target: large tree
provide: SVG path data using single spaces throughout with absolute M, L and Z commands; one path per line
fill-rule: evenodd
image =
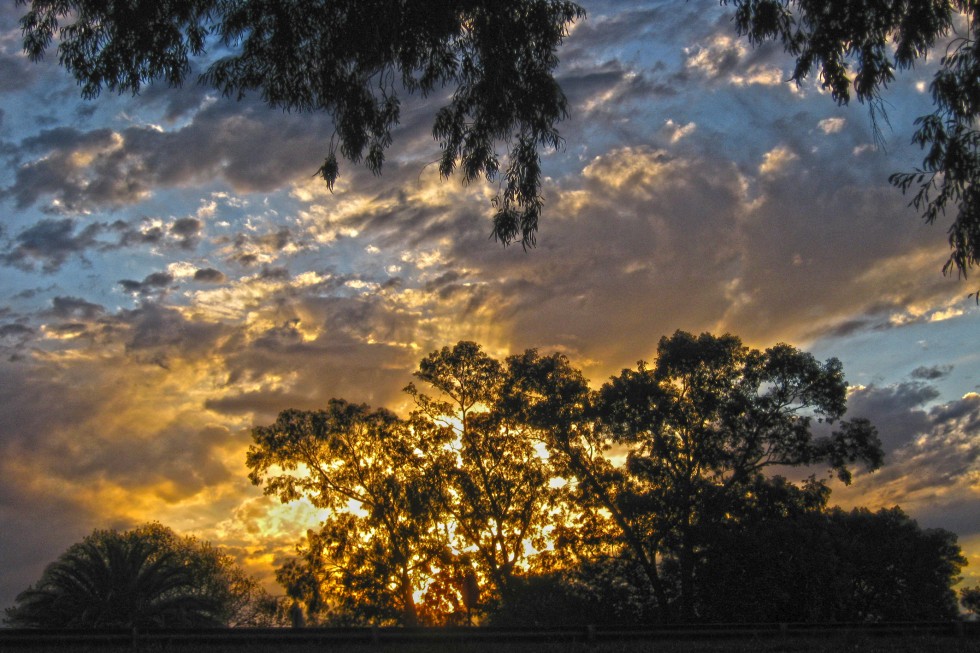
M 834 592 L 836 599 L 835 612 L 828 617 L 835 620 L 878 621 L 934 621 L 955 619 L 959 614 L 956 594 L 952 587 L 960 580 L 959 571 L 967 563 L 957 543 L 957 535 L 943 529 L 923 529 L 899 508 L 895 507 L 874 512 L 864 508 L 845 511 L 836 508 L 828 514 L 828 528 L 837 564 Z
M 496 204 L 493 235 L 505 243 L 533 244 L 542 207 L 539 151 L 562 143 L 555 126 L 567 113 L 566 100 L 553 75 L 557 50 L 573 21 L 585 16 L 582 7 L 566 0 L 409 0 L 137 0 L 17 0 L 30 8 L 22 18 L 25 50 L 32 59 L 40 59 L 56 37 L 59 62 L 77 78 L 86 97 L 102 91 L 136 92 L 154 79 L 179 86 L 190 73 L 195 58 L 210 64 L 200 79 L 231 97 L 257 91 L 269 105 L 293 111 L 324 111 L 333 118 L 336 131 L 319 172 L 331 188 L 338 175 L 337 153 L 379 172 L 400 114 L 400 94 L 453 91 L 448 103 L 435 114 L 432 133 L 443 149 L 439 172 L 448 177 L 459 166 L 464 180 L 495 179 L 500 171 L 497 143 L 506 143 L 509 154 Z M 930 88 L 936 110 L 918 119 L 914 141 L 926 151 L 921 168 L 890 179 L 904 191 L 914 191 L 913 203 L 931 223 L 950 210 L 957 214 L 948 230 L 951 254 L 943 270 L 964 275 L 980 261 L 980 193 L 973 181 L 980 176 L 980 134 L 974 126 L 980 111 L 980 59 L 977 48 L 980 8 L 970 0 L 721 0 L 734 8 L 736 29 L 753 43 L 780 42 L 796 63 L 791 79 L 799 83 L 812 74 L 840 105 L 855 98 L 870 105 L 875 124 L 884 117 L 882 92 L 900 70 L 909 68 L 939 50 L 939 66 Z M 206 50 L 213 46 L 222 54 L 215 62 Z
M 324 411 L 285 410 L 273 424 L 253 428 L 254 443 L 249 449 L 246 460 L 252 482 L 284 503 L 302 498 L 329 512 L 319 530 L 310 532 L 300 549 L 301 561 L 292 570 L 280 574 L 294 596 L 306 598 L 311 616 L 334 600 L 346 614 L 360 614 L 366 620 L 416 625 L 420 622 L 415 596 L 432 576 L 433 566 L 445 552 L 446 537 L 439 520 L 440 466 L 444 464 L 443 440 L 422 436 L 389 411 L 333 399 Z M 306 583 L 306 592 L 298 588 Z
M 532 349 L 506 359 L 508 369 L 500 407 L 510 419 L 527 426 L 529 435 L 545 446 L 555 477 L 564 480 L 569 503 L 565 504 L 564 524 L 558 524 L 553 532 L 555 544 L 565 556 L 580 564 L 590 562 L 597 558 L 614 558 L 624 552 L 645 577 L 656 599 L 662 620 L 670 620 L 671 608 L 668 593 L 659 571 L 659 536 L 647 524 L 649 513 L 639 513 L 631 508 L 629 499 L 634 493 L 631 479 L 612 463 L 607 454 L 611 440 L 597 422 L 596 397 L 587 380 L 561 353 L 544 356 Z
M 415 377 L 436 391 L 432 397 L 411 384 L 405 390 L 414 398 L 417 408 L 413 415 L 413 426 L 419 433 L 445 441 L 455 457 L 455 465 L 445 467 L 444 500 L 448 515 L 453 519 L 460 546 L 471 553 L 481 572 L 494 586 L 497 598 L 507 603 L 514 577 L 526 571 L 532 550 L 545 550 L 547 532 L 557 495 L 547 465 L 521 426 L 507 419 L 499 408 L 501 388 L 505 381 L 503 366 L 473 342 L 461 341 L 455 345 L 433 352 L 421 361 Z
M 195 539 L 181 537 L 159 524 L 148 524 L 129 531 L 97 530 L 70 548 L 46 569 L 37 583 L 17 597 L 15 605 L 6 611 L 6 620 L 11 626 L 49 628 L 199 627 L 264 623 L 258 614 L 268 602 L 254 580 L 247 577 L 227 554 Z
M 624 370 L 600 389 L 599 412 L 614 441 L 629 449 L 625 469 L 632 481 L 628 502 L 631 511 L 648 518 L 661 550 L 675 555 L 679 568 L 680 615 L 689 619 L 695 617 L 694 584 L 700 533 L 714 520 L 722 519 L 762 472 L 769 467 L 826 465 L 845 482 L 850 482 L 850 466 L 859 462 L 874 470 L 883 460 L 875 428 L 864 419 L 841 420 L 846 410 L 846 385 L 839 360 L 831 359 L 821 365 L 812 355 L 781 343 L 764 351 L 748 348 L 735 336 L 694 335 L 679 331 L 660 340 L 656 363 L 651 367 L 641 361 L 636 370 Z
M 655 366 L 623 371 L 594 394 L 584 377 L 561 355 L 542 357 L 532 350 L 511 358 L 504 406 L 544 442 L 557 473 L 571 482 L 581 525 L 573 540 L 587 532 L 600 537 L 611 528 L 617 541 L 643 571 L 664 618 L 694 618 L 694 581 L 701 535 L 708 524 L 725 516 L 768 466 L 826 465 L 847 482 L 852 464 L 861 462 L 874 469 L 882 460 L 875 429 L 864 420 L 840 421 L 846 409 L 846 382 L 836 359 L 820 365 L 811 355 L 781 344 L 762 352 L 744 347 L 736 337 L 678 333 L 661 341 Z M 660 569 L 668 558 L 679 567 L 677 588 L 669 588 Z M 615 467 L 604 452 L 615 444 L 627 464 Z

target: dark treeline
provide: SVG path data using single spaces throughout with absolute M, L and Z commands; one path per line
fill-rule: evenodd
M 433 625 L 465 623 L 543 625 L 694 621 L 859 621 L 947 619 L 958 613 L 952 585 L 964 560 L 952 532 L 922 529 L 898 508 L 876 512 L 828 508 L 830 474 L 848 483 L 855 464 L 873 470 L 883 461 L 876 430 L 866 419 L 844 419 L 847 388 L 839 360 L 820 361 L 786 344 L 761 351 L 745 347 L 737 337 L 677 333 L 660 341 L 656 362 L 624 370 L 595 391 L 563 355 L 528 351 L 498 361 L 468 341 L 425 356 L 406 390 L 416 407 L 408 418 L 335 398 L 320 411 L 284 410 L 274 424 L 255 428 L 247 460 L 251 481 L 285 502 L 304 497 L 331 515 L 298 546 L 296 557 L 278 569 L 276 576 L 308 623 Z M 819 472 L 798 486 L 783 478 L 790 467 Z
M 277 603 L 218 549 L 153 524 L 128 532 L 98 531 L 68 550 L 6 613 L 10 625 L 50 627 L 269 625 L 291 621 L 311 625 L 453 625 L 566 626 L 682 622 L 789 622 L 942 620 L 958 615 L 953 586 L 965 561 L 950 531 L 921 528 L 897 507 L 876 512 L 828 507 L 831 476 L 848 483 L 856 465 L 873 471 L 883 460 L 875 427 L 862 418 L 844 419 L 847 388 L 839 360 L 820 361 L 786 344 L 755 351 L 732 336 L 677 334 L 660 340 L 656 362 L 624 370 L 595 391 L 562 354 L 542 355 L 533 349 L 498 361 L 469 341 L 426 355 L 406 390 L 415 407 L 408 417 L 335 398 L 321 411 L 285 410 L 272 425 L 255 427 L 246 460 L 251 481 L 284 502 L 305 499 L 329 514 L 319 527 L 311 530 L 275 574 L 288 595 Z M 976 606 L 976 588 L 963 593 L 966 608 Z
M 216 547 L 192 537 L 182 537 L 158 523 L 150 523 L 126 531 L 96 530 L 71 547 L 45 569 L 39 581 L 18 596 L 15 605 L 6 610 L 4 622 L 13 627 L 56 629 L 87 629 L 202 628 L 226 626 L 270 626 L 283 622 L 277 599 L 267 594 L 255 579 L 246 574 L 232 556 Z

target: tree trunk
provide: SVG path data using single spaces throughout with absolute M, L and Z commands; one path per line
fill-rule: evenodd
M 402 612 L 402 622 L 405 627 L 417 627 L 419 623 L 418 613 L 416 607 L 414 599 L 414 590 L 407 573 L 403 573 L 401 578 Z

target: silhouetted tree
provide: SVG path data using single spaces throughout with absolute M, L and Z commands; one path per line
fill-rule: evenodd
M 961 567 L 967 563 L 958 546 L 956 535 L 943 529 L 923 529 L 898 507 L 872 512 L 862 507 L 848 512 L 835 508 L 829 515 L 829 530 L 838 564 L 834 575 L 838 599 L 834 619 L 841 620 L 883 621 L 921 621 L 954 619 L 958 614 L 956 593 L 951 587 L 958 581 Z
M 431 575 L 433 563 L 445 552 L 446 536 L 438 511 L 441 492 L 439 467 L 446 463 L 445 440 L 438 437 L 423 437 L 389 411 L 332 399 L 325 410 L 313 411 L 284 410 L 273 425 L 255 427 L 246 461 L 252 482 L 284 503 L 306 497 L 314 506 L 331 511 L 318 531 L 310 531 L 299 549 L 300 561 L 280 575 L 293 597 L 306 599 L 312 617 L 335 601 L 344 614 L 375 622 L 396 621 L 405 625 L 418 625 L 419 618 L 414 595 Z
M 715 520 L 722 518 L 745 494 L 746 490 L 767 467 L 827 464 L 845 483 L 850 481 L 849 465 L 860 461 L 873 470 L 881 464 L 882 454 L 876 431 L 866 420 L 839 421 L 846 410 L 846 385 L 839 360 L 832 359 L 821 365 L 811 355 L 787 345 L 777 345 L 764 351 L 746 348 L 736 336 L 693 335 L 680 331 L 659 341 L 657 363 L 651 368 L 641 361 L 636 370 L 625 370 L 601 387 L 599 411 L 615 442 L 629 448 L 625 470 L 633 483 L 619 501 L 631 519 L 644 519 L 651 545 L 674 556 L 678 565 L 680 615 L 687 620 L 695 617 L 694 582 L 701 532 Z M 825 436 L 814 433 L 815 423 L 828 425 Z
M 155 79 L 179 86 L 191 71 L 192 58 L 206 58 L 208 46 L 217 41 L 226 53 L 208 68 L 201 80 L 227 95 L 239 97 L 256 90 L 269 105 L 287 110 L 328 112 L 337 130 L 319 172 L 332 189 L 338 174 L 337 152 L 378 172 L 400 115 L 400 93 L 428 94 L 444 86 L 454 90 L 450 102 L 436 113 L 432 133 L 443 149 L 439 172 L 448 177 L 460 165 L 464 179 L 495 178 L 499 172 L 498 141 L 508 143 L 510 160 L 496 204 L 493 235 L 506 243 L 519 239 L 525 246 L 533 244 L 542 205 L 539 148 L 560 146 L 556 124 L 567 115 L 566 100 L 553 75 L 558 49 L 571 23 L 586 13 L 576 3 L 560 0 L 468 0 L 460 2 L 364 0 L 241 2 L 214 0 L 16 0 L 30 7 L 21 20 L 25 52 L 37 61 L 57 37 L 59 62 L 78 79 L 85 97 L 97 96 L 102 89 L 134 93 Z M 909 68 L 937 49 L 946 47 L 930 88 L 936 111 L 918 119 L 914 142 L 925 150 L 922 168 L 890 178 L 903 191 L 917 189 L 912 202 L 930 224 L 955 205 L 957 214 L 948 232 L 952 253 L 943 270 L 964 275 L 980 261 L 980 191 L 973 182 L 980 176 L 980 134 L 975 127 L 980 108 L 979 6 L 967 0 L 837 1 L 831 4 L 804 0 L 722 0 L 734 8 L 736 30 L 754 44 L 777 41 L 797 63 L 790 79 L 800 82 L 813 73 L 835 101 L 844 105 L 854 96 L 870 105 L 874 125 L 884 118 L 882 92 L 900 70 Z
M 799 487 L 778 476 L 770 479 L 759 476 L 744 487 L 744 493 L 740 500 L 729 504 L 729 514 L 705 528 L 698 556 L 697 572 L 694 579 L 696 612 L 702 620 L 713 622 L 822 622 L 836 619 L 838 561 L 832 545 L 825 508 L 830 491 L 824 483 L 812 478 Z
M 525 571 L 530 552 L 528 545 L 539 551 L 546 547 L 546 531 L 557 494 L 549 484 L 551 477 L 545 462 L 534 447 L 534 443 L 516 424 L 508 421 L 497 407 L 505 372 L 500 363 L 486 354 L 477 343 L 462 341 L 430 354 L 420 362 L 416 378 L 432 387 L 438 393 L 434 398 L 421 392 L 411 383 L 405 390 L 414 398 L 417 408 L 413 415 L 413 428 L 424 436 L 447 442 L 455 457 L 455 464 L 445 467 L 444 504 L 453 521 L 460 548 L 471 550 L 481 572 L 495 586 L 497 598 L 506 601 L 514 576 Z
M 20 627 L 59 628 L 205 627 L 244 623 L 252 607 L 261 605 L 263 597 L 254 580 L 248 579 L 231 558 L 209 545 L 190 538 L 181 538 L 158 524 L 151 524 L 129 531 L 97 530 L 70 548 L 46 569 L 37 583 L 17 597 L 15 606 L 6 611 L 6 620 L 10 625 Z
M 628 497 L 632 496 L 631 479 L 605 455 L 611 443 L 608 433 L 597 425 L 596 395 L 581 372 L 572 367 L 566 357 L 560 354 L 541 356 L 535 349 L 507 358 L 507 373 L 500 406 L 510 419 L 527 426 L 529 435 L 542 443 L 548 453 L 554 476 L 567 482 L 565 488 L 569 498 L 562 520 L 557 520 L 553 533 L 556 548 L 579 562 L 617 558 L 624 548 L 640 569 L 657 601 L 661 619 L 669 619 L 671 610 L 668 594 L 658 569 L 659 535 L 648 525 L 650 513 L 639 513 L 628 506 Z
M 564 356 L 527 350 L 500 363 L 469 341 L 431 353 L 421 361 L 415 377 L 436 391 L 430 395 L 409 384 L 416 407 L 411 419 L 334 399 L 321 411 L 282 411 L 274 425 L 255 427 L 247 459 L 251 480 L 284 502 L 304 498 L 330 513 L 318 530 L 309 530 L 295 557 L 276 571 L 292 602 L 304 605 L 313 623 L 469 624 L 482 595 L 504 599 L 481 602 L 481 618 L 492 624 L 535 624 L 588 617 L 593 624 L 679 618 L 730 621 L 817 621 L 946 619 L 955 613 L 954 584 L 963 559 L 952 533 L 921 528 L 897 508 L 880 512 L 827 510 L 829 488 L 814 476 L 799 485 L 766 474 L 771 468 L 824 466 L 848 483 L 855 463 L 875 468 L 882 460 L 875 429 L 865 420 L 844 421 L 846 388 L 839 361 L 817 362 L 812 356 L 784 344 L 763 351 L 747 348 L 736 337 L 678 332 L 661 340 L 656 363 L 621 372 L 596 392 Z M 626 463 L 613 463 L 611 445 Z
M 960 602 L 965 609 L 974 615 L 980 615 L 980 586 L 976 586 L 972 587 L 965 587 L 960 590 Z

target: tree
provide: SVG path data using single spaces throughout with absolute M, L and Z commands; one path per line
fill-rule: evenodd
M 575 3 L 561 0 L 466 0 L 458 3 L 441 0 L 284 0 L 276 2 L 231 2 L 227 0 L 17 0 L 30 8 L 21 20 L 25 50 L 34 61 L 41 58 L 57 35 L 59 61 L 79 82 L 85 97 L 95 97 L 103 90 L 134 93 L 156 79 L 177 87 L 187 79 L 195 59 L 205 59 L 212 45 L 230 53 L 213 62 L 200 79 L 225 95 L 240 98 L 257 91 L 268 105 L 288 111 L 325 112 L 332 117 L 335 130 L 319 173 L 331 189 L 339 175 L 337 152 L 355 163 L 363 160 L 369 169 L 379 174 L 400 115 L 401 93 L 428 95 L 449 86 L 454 94 L 435 116 L 432 133 L 442 148 L 439 172 L 447 178 L 460 166 L 463 180 L 496 179 L 501 169 L 496 144 L 506 142 L 510 156 L 495 206 L 493 236 L 507 244 L 516 240 L 532 246 L 542 205 L 539 148 L 561 146 L 555 125 L 567 115 L 567 102 L 552 73 L 559 61 L 555 54 L 571 23 L 585 14 Z
M 238 624 L 246 603 L 262 599 L 254 580 L 248 579 L 226 554 L 192 538 L 182 538 L 160 524 L 149 524 L 130 531 L 97 530 L 70 548 L 46 569 L 37 583 L 17 597 L 15 606 L 6 611 L 6 622 L 15 627 L 66 628 L 201 627 Z
M 623 371 L 594 393 L 583 376 L 560 355 L 542 357 L 532 350 L 508 359 L 509 370 L 504 405 L 516 421 L 526 424 L 545 445 L 557 475 L 569 481 L 578 511 L 578 533 L 567 533 L 576 546 L 584 536 L 606 547 L 605 556 L 616 552 L 607 544 L 610 531 L 642 570 L 657 601 L 662 619 L 672 619 L 677 609 L 683 618 L 694 618 L 694 579 L 703 528 L 720 518 L 768 466 L 827 464 L 845 481 L 850 479 L 849 465 L 862 461 L 872 468 L 881 463 L 881 451 L 873 426 L 861 419 L 838 423 L 836 432 L 828 426 L 839 421 L 846 408 L 846 384 L 837 360 L 819 364 L 811 356 L 782 344 L 763 352 L 746 348 L 733 336 L 692 335 L 681 332 L 661 340 L 656 366 Z M 660 571 L 668 557 L 678 564 L 678 589 L 669 588 Z M 604 454 L 612 442 L 628 453 L 624 467 L 613 466 Z M 814 434 L 814 425 L 827 426 L 825 435 Z
M 872 512 L 861 507 L 848 512 L 838 509 L 831 511 L 828 517 L 830 537 L 839 563 L 836 575 L 837 612 L 832 618 L 865 621 L 922 621 L 955 619 L 958 613 L 956 595 L 952 587 L 959 579 L 960 568 L 967 563 L 959 548 L 956 535 L 943 529 L 923 529 L 899 507 Z
M 542 205 L 539 149 L 562 144 L 555 125 L 567 115 L 567 102 L 553 75 L 557 51 L 571 23 L 586 14 L 576 3 L 560 0 L 467 0 L 463 2 L 366 0 L 231 2 L 227 0 L 112 0 L 16 0 L 31 7 L 21 19 L 25 50 L 34 61 L 42 57 L 57 34 L 59 62 L 78 80 L 86 97 L 96 96 L 103 90 L 134 93 L 153 80 L 179 86 L 216 41 L 231 53 L 212 63 L 200 79 L 227 95 L 241 97 L 256 90 L 268 105 L 291 111 L 327 111 L 337 130 L 319 172 L 331 189 L 338 175 L 337 152 L 379 173 L 399 115 L 400 93 L 430 94 L 446 86 L 454 90 L 450 101 L 434 116 L 433 135 L 443 148 L 439 171 L 446 178 L 461 166 L 463 180 L 496 179 L 501 164 L 496 151 L 498 141 L 508 143 L 509 161 L 495 205 L 493 235 L 506 244 L 519 239 L 525 247 L 533 245 Z M 948 231 L 952 252 L 943 269 L 964 276 L 980 261 L 980 192 L 972 182 L 980 176 L 980 133 L 974 127 L 980 112 L 980 59 L 977 40 L 980 7 L 967 0 L 907 0 L 885 3 L 874 0 L 721 0 L 734 8 L 736 30 L 754 44 L 777 40 L 796 61 L 791 79 L 799 83 L 814 73 L 839 105 L 854 97 L 869 104 L 875 131 L 885 116 L 882 90 L 902 71 L 947 45 L 930 88 L 936 110 L 918 119 L 914 142 L 926 151 L 921 169 L 891 176 L 891 182 L 905 192 L 916 189 L 912 202 L 930 224 L 955 205 L 957 214 Z
M 433 574 L 433 565 L 445 554 L 446 538 L 439 516 L 440 468 L 445 462 L 442 439 L 422 437 L 391 412 L 333 398 L 325 410 L 311 411 L 288 410 L 281 412 L 274 424 L 253 428 L 253 442 L 246 459 L 251 481 L 285 503 L 305 497 L 316 507 L 330 510 L 319 531 L 310 531 L 299 551 L 301 560 L 280 575 L 293 598 L 304 598 L 313 618 L 333 601 L 356 620 L 419 625 L 419 615 L 414 595 Z
M 698 572 L 694 578 L 696 611 L 700 618 L 710 622 L 740 622 L 751 623 L 774 622 L 824 622 L 842 618 L 836 608 L 839 603 L 838 588 L 839 565 L 829 533 L 826 506 L 831 491 L 824 483 L 812 477 L 800 487 L 777 476 L 772 478 L 758 477 L 746 487 L 742 499 L 733 504 L 725 519 L 716 521 L 705 529 L 698 558 Z
M 448 515 L 452 517 L 461 548 L 472 549 L 479 568 L 496 589 L 497 597 L 507 603 L 515 574 L 525 571 L 529 555 L 528 544 L 538 551 L 546 548 L 546 534 L 557 493 L 548 483 L 551 479 L 547 465 L 519 425 L 506 419 L 498 407 L 505 372 L 500 363 L 483 352 L 477 343 L 462 341 L 453 346 L 433 352 L 421 361 L 415 377 L 439 392 L 435 399 L 423 393 L 412 383 L 406 389 L 418 406 L 411 421 L 418 432 L 448 443 L 455 456 L 455 464 L 445 468 L 445 504 Z
M 194 594 L 200 597 L 216 599 L 221 607 L 217 616 L 221 624 L 232 627 L 279 625 L 277 600 L 265 591 L 256 579 L 245 572 L 233 556 L 207 542 L 191 536 L 180 536 L 171 529 L 155 522 L 134 528 L 132 532 L 134 536 L 153 543 L 158 549 L 173 552 L 179 565 L 186 569 L 194 581 Z
M 966 610 L 974 615 L 980 615 L 980 586 L 975 586 L 973 587 L 965 587 L 960 590 L 960 601 L 962 605 Z
M 511 419 L 527 426 L 530 435 L 542 443 L 548 453 L 554 476 L 565 481 L 568 499 L 563 527 L 559 521 L 552 534 L 557 548 L 581 563 L 598 557 L 615 560 L 624 550 L 645 577 L 658 605 L 661 620 L 670 620 L 672 611 L 667 591 L 658 568 L 659 541 L 655 532 L 644 524 L 647 517 L 631 509 L 628 498 L 634 494 L 630 487 L 631 479 L 609 461 L 604 453 L 610 448 L 608 435 L 597 423 L 596 397 L 582 373 L 571 366 L 567 358 L 560 354 L 541 356 L 535 349 L 507 358 L 508 369 L 500 407 Z
M 694 583 L 700 533 L 714 521 L 724 517 L 766 467 L 826 464 L 845 482 L 851 481 L 850 465 L 859 462 L 874 470 L 883 462 L 876 430 L 865 420 L 840 421 L 846 410 L 846 384 L 839 361 L 832 359 L 821 365 L 811 355 L 781 343 L 762 352 L 744 346 L 736 336 L 694 335 L 680 331 L 659 341 L 657 363 L 650 368 L 641 360 L 636 370 L 625 370 L 605 384 L 599 392 L 599 413 L 614 442 L 629 447 L 625 470 L 633 483 L 621 502 L 636 518 L 649 520 L 646 525 L 657 548 L 675 555 L 678 565 L 680 614 L 687 619 L 695 618 Z M 827 434 L 815 434 L 816 425 L 826 426 Z

